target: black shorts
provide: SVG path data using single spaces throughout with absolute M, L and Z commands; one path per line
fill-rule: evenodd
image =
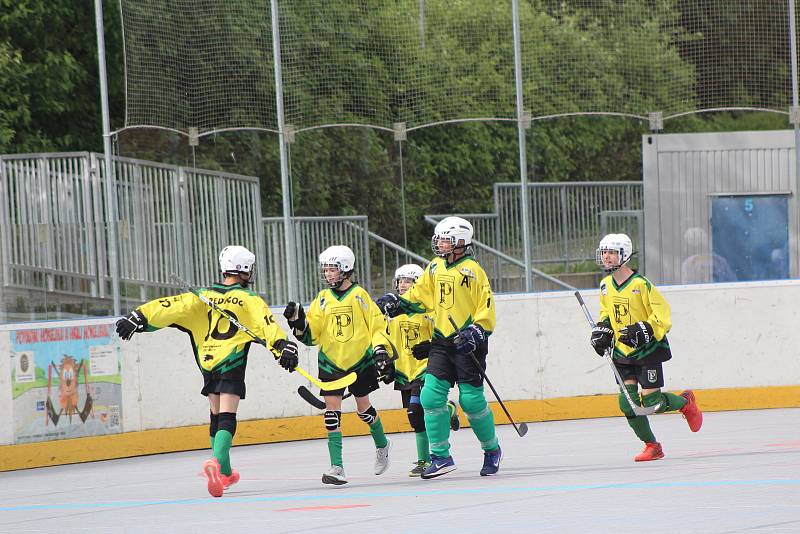
M 422 377 L 416 379 L 409 384 L 404 385 L 405 389 L 400 390 L 401 394 L 402 404 L 403 408 L 408 408 L 410 404 L 410 400 L 412 396 L 419 397 L 422 389 L 423 383 Z
M 633 379 L 637 381 L 643 389 L 655 389 L 664 387 L 664 379 L 662 365 L 663 364 L 659 362 L 640 365 L 632 365 L 615 363 L 618 370 L 623 381 Z
M 203 370 L 204 386 L 201 391 L 202 395 L 207 396 L 210 394 L 228 393 L 237 395 L 244 400 L 246 391 L 245 382 L 245 377 L 246 361 L 240 365 L 223 373 L 215 372 L 211 372 Z
M 398 382 L 394 381 L 394 390 L 401 391 L 412 390 L 417 387 L 421 389 L 424 379 L 425 372 L 410 382 L 399 384 Z
M 473 359 L 469 354 L 459 354 L 451 340 L 436 339 L 431 342 L 431 347 L 428 360 L 427 373 L 439 379 L 448 381 L 453 386 L 456 382 L 469 384 L 475 387 L 481 387 L 483 383 L 482 376 Z M 486 370 L 486 358 L 488 350 L 488 341 L 484 341 L 477 349 L 474 354 L 482 370 Z
M 354 397 L 363 397 L 379 388 L 377 377 L 377 372 L 374 364 L 370 364 L 357 372 L 357 380 L 347 388 Z M 320 369 L 317 377 L 322 381 L 329 381 L 341 378 L 350 373 L 340 372 L 329 373 Z M 344 388 L 334 390 L 321 390 L 319 395 L 324 396 L 343 396 L 344 392 Z

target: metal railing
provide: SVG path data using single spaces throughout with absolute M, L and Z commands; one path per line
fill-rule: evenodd
M 261 229 L 259 183 L 257 178 L 115 157 L 116 174 L 115 191 L 121 294 L 129 306 L 170 291 L 169 273 L 178 273 L 193 284 L 204 285 L 216 280 L 218 252 L 224 246 L 235 242 L 251 247 L 259 258 L 264 258 L 263 234 Z M 66 297 L 108 299 L 112 293 L 108 254 L 108 218 L 106 208 L 105 164 L 102 155 L 91 153 L 65 153 L 0 156 L 0 249 L 2 253 L 2 287 L 20 290 L 41 290 Z M 110 304 L 96 311 L 111 314 Z
M 617 181 L 612 182 L 535 183 L 528 184 L 532 254 L 532 263 L 536 265 L 562 263 L 564 271 L 569 271 L 571 264 L 593 260 L 596 247 L 601 237 L 601 212 L 641 210 L 643 203 L 642 182 Z M 520 202 L 520 183 L 497 183 L 494 187 L 495 209 L 498 219 L 498 230 L 494 244 L 496 248 L 515 257 L 522 257 L 522 246 Z
M 514 257 L 473 236 L 472 243 L 473 255 L 484 269 L 490 281 L 493 292 L 498 293 L 525 292 L 525 264 L 523 260 Z M 542 289 L 574 289 L 574 287 L 531 266 L 530 270 L 534 278 L 535 287 Z M 476 228 L 488 229 L 492 226 L 485 221 L 497 221 L 497 214 L 454 214 L 465 219 L 473 224 L 473 229 L 476 236 L 484 236 Z M 434 226 L 445 216 L 441 215 L 425 215 L 425 221 Z M 488 237 L 497 239 L 501 229 L 497 228 L 495 232 L 485 232 Z
M 257 178 L 114 157 L 116 169 L 115 193 L 121 293 L 127 307 L 175 290 L 168 276 L 175 272 L 195 285 L 206 285 L 217 279 L 217 255 L 223 246 L 237 242 L 253 249 L 258 259 L 256 289 L 266 295 L 270 304 L 279 305 L 289 301 L 283 218 L 260 218 L 259 182 Z M 36 290 L 65 300 L 101 302 L 92 313 L 110 313 L 109 299 L 113 289 L 109 271 L 105 168 L 103 157 L 92 153 L 0 156 L 0 251 L 2 287 L 20 291 Z M 535 266 L 593 260 L 596 243 L 603 231 L 628 231 L 636 242 L 642 243 L 641 182 L 602 182 L 567 184 L 529 184 L 534 263 L 531 267 L 537 290 L 572 287 Z M 343 244 L 352 248 L 356 257 L 356 278 L 371 294 L 391 291 L 394 269 L 405 263 L 427 264 L 429 260 L 369 231 L 367 216 L 294 217 L 300 300 L 308 303 L 322 287 L 317 260 L 319 253 L 330 245 Z M 520 184 L 495 184 L 495 214 L 464 214 L 476 229 L 475 252 L 498 293 L 524 291 L 524 273 L 519 207 Z M 445 215 L 428 215 L 425 219 L 433 225 Z M 30 310 L 14 310 L 21 315 Z
M 369 241 L 368 220 L 366 216 L 339 216 L 337 217 L 294 217 L 296 254 L 299 274 L 298 299 L 302 302 L 310 302 L 323 287 L 318 260 L 319 254 L 328 247 L 334 245 L 345 245 L 352 249 L 356 259 L 354 279 L 370 291 L 371 287 L 371 263 L 368 259 Z M 264 217 L 262 221 L 266 243 L 266 281 L 258 281 L 260 291 L 263 283 L 269 304 L 285 304 L 289 299 L 285 260 L 284 221 L 282 217 Z

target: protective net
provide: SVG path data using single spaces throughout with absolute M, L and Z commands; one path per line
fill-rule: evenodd
M 525 107 L 534 118 L 573 113 L 623 113 L 644 117 L 651 112 L 661 112 L 666 116 L 719 108 L 755 108 L 786 112 L 791 102 L 790 42 L 787 4 L 781 0 L 642 0 L 533 0 L 520 5 L 521 51 Z M 337 0 L 285 0 L 278 3 L 286 122 L 297 129 L 336 124 L 364 124 L 391 129 L 394 122 L 404 122 L 411 128 L 449 120 L 490 118 L 512 119 L 516 116 L 511 0 L 475 3 L 463 0 L 400 0 L 378 3 Z M 151 125 L 184 131 L 193 126 L 201 133 L 229 128 L 277 129 L 270 6 L 269 0 L 239 0 L 224 2 L 209 0 L 121 0 L 125 42 L 127 102 L 126 126 Z

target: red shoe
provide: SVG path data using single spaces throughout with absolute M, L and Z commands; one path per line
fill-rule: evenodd
M 635 456 L 634 460 L 637 462 L 657 460 L 663 458 L 664 455 L 661 444 L 658 442 L 653 442 L 649 443 L 646 443 L 645 449 L 642 452 Z
M 236 469 L 232 469 L 231 474 L 229 475 L 219 474 L 222 481 L 224 489 L 228 489 L 231 486 L 237 483 L 240 479 L 240 475 Z
M 703 415 L 696 403 L 695 396 L 691 390 L 686 390 L 679 395 L 683 396 L 687 401 L 686 405 L 682 408 L 680 410 L 687 422 L 691 431 L 696 432 L 700 430 L 703 422 Z
M 214 497 L 221 497 L 223 494 L 224 486 L 218 461 L 214 458 L 212 458 L 205 461 L 203 465 L 203 472 L 208 481 L 207 487 L 210 494 Z

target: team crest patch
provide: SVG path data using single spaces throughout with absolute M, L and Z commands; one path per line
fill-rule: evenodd
M 649 383 L 655 383 L 657 380 L 657 370 L 653 369 L 648 369 L 647 374 L 647 378 Z
M 466 276 L 473 279 L 477 279 L 474 273 L 469 269 L 465 267 L 464 267 L 460 269 L 461 273 Z

